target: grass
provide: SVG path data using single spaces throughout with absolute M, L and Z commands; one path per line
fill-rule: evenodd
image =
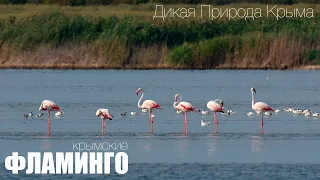
M 276 69 L 285 67 L 294 68 L 304 66 L 320 64 L 320 18 L 317 13 L 315 18 L 290 18 L 277 20 L 265 17 L 253 20 L 238 19 L 228 20 L 222 18 L 213 21 L 205 19 L 182 19 L 151 20 L 154 13 L 154 5 L 145 4 L 141 5 L 127 5 L 74 7 L 51 5 L 28 5 L 0 5 L 0 68 L 63 68 L 80 69 L 103 68 L 133 68 L 142 69 L 155 68 L 204 69 L 221 68 L 244 69 Z M 231 4 L 219 7 L 223 8 L 233 8 L 266 7 L 266 5 L 256 4 Z M 318 14 L 319 5 L 297 4 L 290 6 L 278 5 L 291 9 L 299 7 L 300 9 L 313 7 Z M 168 7 L 195 7 L 195 5 L 168 5 Z
M 39 14 L 54 12 L 63 12 L 72 15 L 76 15 L 98 17 L 112 16 L 121 17 L 129 16 L 138 17 L 144 17 L 147 19 L 152 19 L 153 15 L 155 14 L 156 4 L 146 4 L 134 5 L 124 4 L 104 6 L 86 6 L 76 7 L 53 5 L 41 5 L 27 4 L 25 5 L 0 5 L 0 18 L 4 19 L 13 16 L 20 18 L 26 17 Z M 212 5 L 212 7 L 216 7 L 224 9 L 229 8 L 237 8 L 235 9 L 244 8 L 258 8 L 262 9 L 264 15 L 266 15 L 267 9 L 267 4 L 255 4 L 243 3 L 241 4 L 232 4 L 224 5 L 220 6 Z M 313 8 L 315 14 L 320 14 L 320 4 L 295 4 L 293 5 L 277 5 L 277 7 L 286 8 L 291 11 L 296 8 L 300 9 L 309 8 Z M 173 4 L 172 4 L 164 5 L 165 9 L 174 8 L 174 9 L 181 8 L 196 8 L 196 18 L 201 18 L 201 10 L 200 5 Z M 269 6 L 271 7 L 275 6 L 270 4 Z

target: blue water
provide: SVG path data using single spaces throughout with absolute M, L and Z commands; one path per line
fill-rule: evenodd
M 315 179 L 320 177 L 319 173 L 320 125 L 319 119 L 311 117 L 297 116 L 284 112 L 282 108 L 292 106 L 302 109 L 309 109 L 315 112 L 320 112 L 319 94 L 320 88 L 319 81 L 320 71 L 118 71 L 114 70 L 104 71 L 11 70 L 0 70 L 0 77 L 0 179 L 41 179 L 72 178 L 76 179 L 105 178 L 106 175 L 87 176 L 61 175 L 49 176 L 23 175 L 25 174 L 13 175 L 4 168 L 4 158 L 15 151 L 22 155 L 32 151 L 39 152 L 74 151 L 73 143 L 86 142 L 84 143 L 123 142 L 128 143 L 129 169 L 127 175 L 116 175 L 114 169 L 109 177 L 115 179 L 242 179 Z M 183 135 L 183 115 L 178 115 L 172 106 L 175 93 L 181 94 L 184 99 L 200 109 L 206 109 L 206 102 L 219 98 L 223 99 L 226 108 L 237 112 L 229 117 L 218 114 L 219 130 L 218 134 L 213 133 L 212 114 L 203 117 L 199 114 L 189 113 L 189 134 Z M 130 117 L 130 111 L 142 111 L 137 108 L 138 97 L 135 92 L 138 87 L 144 88 L 145 98 L 154 100 L 163 106 L 164 110 L 154 110 L 155 120 L 153 133 L 148 132 L 147 114 L 140 114 L 134 117 Z M 54 100 L 66 113 L 60 118 L 52 117 L 51 137 L 47 137 L 47 114 L 40 118 L 23 118 L 22 114 L 32 112 L 37 115 L 40 104 L 45 99 Z M 251 86 L 257 89 L 255 100 L 265 102 L 275 109 L 280 108 L 281 112 L 265 118 L 264 134 L 260 135 L 260 116 L 256 115 L 249 117 L 245 114 L 251 110 Z M 108 108 L 115 119 L 107 122 L 107 135 L 101 136 L 101 120 L 94 115 L 97 108 Z M 211 121 L 211 126 L 201 127 L 200 120 Z M 129 112 L 126 117 L 120 118 L 121 112 Z

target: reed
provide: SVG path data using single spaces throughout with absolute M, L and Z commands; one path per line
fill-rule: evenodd
M 205 69 L 209 68 L 274 69 L 287 67 L 294 68 L 301 66 L 320 64 L 320 17 L 310 18 L 296 18 L 276 20 L 272 18 L 262 18 L 253 20 L 237 19 L 230 20 L 220 19 L 215 21 L 202 19 L 191 19 L 182 21 L 178 19 L 170 19 L 163 21 L 152 21 L 150 17 L 129 15 L 122 17 L 116 15 L 94 16 L 85 15 L 85 11 L 81 12 L 81 8 L 88 10 L 96 7 L 66 7 L 43 5 L 38 5 L 43 12 L 36 15 L 30 15 L 26 9 L 16 11 L 16 16 L 7 16 L 0 20 L 0 68 L 78 68 L 82 69 L 99 68 L 127 68 L 148 69 L 152 68 Z M 28 8 L 36 5 L 19 5 L 18 7 Z M 44 7 L 53 7 L 53 11 L 47 11 Z M 114 8 L 104 6 L 99 8 Z M 13 8 L 12 4 L 7 6 Z

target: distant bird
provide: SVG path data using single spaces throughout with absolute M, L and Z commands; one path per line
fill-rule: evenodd
M 39 118 L 43 116 L 43 113 L 39 113 L 41 114 L 37 114 L 36 117 Z
M 152 113 L 151 118 L 155 118 L 155 115 L 153 114 Z
M 25 118 L 28 118 L 34 115 L 33 114 L 31 111 L 30 113 L 21 115 Z
M 149 115 L 149 123 L 153 123 L 153 121 L 151 117 L 152 111 L 154 109 L 162 109 L 162 107 L 154 101 L 152 100 L 145 100 L 142 104 L 141 106 L 140 103 L 144 95 L 144 91 L 141 89 L 143 88 L 138 88 L 136 92 L 137 96 L 141 91 L 143 92 L 140 98 L 138 102 L 138 107 L 142 109 L 148 109 Z
M 299 109 L 295 109 L 291 112 L 293 112 L 293 114 L 298 114 L 296 115 L 303 114 L 303 110 Z
M 186 135 L 188 132 L 188 122 L 187 113 L 190 112 L 198 112 L 198 109 L 194 107 L 191 103 L 183 101 L 182 100 L 182 96 L 180 94 L 176 94 L 174 97 L 174 101 L 173 106 L 174 108 L 183 112 L 184 114 L 184 130 Z M 179 101 L 178 102 L 178 97 L 180 97 Z
M 225 116 L 230 116 L 231 114 L 231 113 L 227 111 L 222 113 L 221 114 Z
M 310 110 L 304 110 L 303 113 L 304 114 L 308 113 L 312 113 L 312 111 Z
M 319 117 L 320 115 L 319 113 L 313 113 L 312 115 L 315 117 Z
M 307 112 L 303 115 L 306 117 L 308 117 L 312 115 L 312 113 L 311 112 Z
M 55 113 L 55 116 L 60 116 L 64 113 L 61 111 L 59 111 Z
M 252 86 L 251 90 L 252 96 L 252 109 L 256 111 L 264 112 L 269 111 L 273 111 L 274 113 L 274 111 L 270 106 L 263 102 L 256 102 L 255 104 L 254 97 L 254 93 L 256 93 L 255 87 L 254 89 Z M 264 122 L 263 117 L 264 113 L 261 113 L 261 126 L 265 125 L 264 124 Z
M 264 114 L 267 116 L 271 116 L 272 114 L 272 112 L 268 111 L 267 110 Z
M 201 121 L 201 126 L 206 126 L 210 125 L 210 122 L 206 122 L 202 120 Z
M 226 111 L 223 108 L 224 103 L 223 102 L 222 100 L 218 99 L 214 100 L 214 101 L 212 100 L 207 103 L 207 108 L 214 112 L 214 124 L 218 124 L 218 121 L 216 113 L 219 112 L 223 113 Z
M 134 116 L 138 115 L 140 113 L 132 111 L 131 110 L 131 115 Z
M 236 113 L 232 110 L 225 110 L 225 112 L 222 112 L 222 115 L 227 116 L 231 116 L 229 115 Z
M 208 115 L 210 113 L 206 110 L 203 110 L 201 111 L 202 115 Z
M 61 111 L 60 107 L 56 105 L 53 101 L 48 100 L 44 100 L 41 104 L 39 108 L 39 111 L 45 110 L 43 111 L 48 111 L 48 135 L 52 134 L 51 133 L 50 128 L 51 130 L 51 126 L 50 113 L 52 111 Z
M 110 114 L 108 109 L 98 109 L 96 112 L 96 116 L 100 116 L 102 123 L 102 134 L 105 135 L 106 133 L 105 123 L 105 119 L 112 120 L 113 120 L 114 117 Z
M 287 112 L 291 112 L 292 111 L 291 108 L 284 108 L 284 111 Z
M 125 113 L 121 113 L 120 116 L 122 117 L 126 116 L 127 112 L 123 112 Z
M 276 113 L 280 113 L 281 110 L 280 109 L 276 109 L 275 112 Z
M 228 113 L 233 114 L 236 112 L 234 111 L 230 109 L 231 110 L 227 110 Z
M 247 116 L 251 116 L 255 113 L 252 112 L 249 112 L 248 111 Z

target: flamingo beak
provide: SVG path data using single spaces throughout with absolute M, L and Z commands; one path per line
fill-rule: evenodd
M 255 87 L 254 89 L 253 87 L 253 92 L 256 93 Z

